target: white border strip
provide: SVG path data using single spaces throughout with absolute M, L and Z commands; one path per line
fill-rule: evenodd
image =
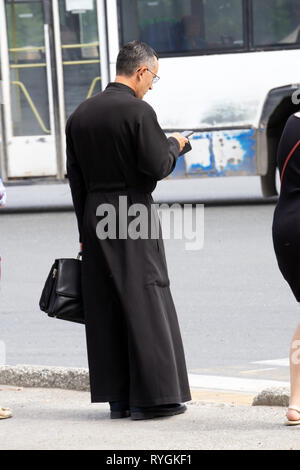
M 247 379 L 234 377 L 207 375 L 188 374 L 190 387 L 205 389 L 219 390 L 228 391 L 247 392 L 251 392 L 258 393 L 267 388 L 274 387 L 289 387 L 289 382 L 276 380 Z
M 252 362 L 250 363 L 254 364 L 271 365 L 285 367 L 289 367 L 289 358 L 284 358 L 282 359 L 265 360 Z

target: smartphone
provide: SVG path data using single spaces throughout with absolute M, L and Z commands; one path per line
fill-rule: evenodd
M 191 136 L 194 132 L 195 131 L 187 130 L 182 132 L 181 131 L 181 135 L 182 135 L 187 138 Z
M 192 148 L 189 139 L 188 141 L 185 145 L 183 149 L 179 155 L 180 156 L 181 156 L 193 149 Z M 188 130 L 186 131 L 181 132 L 181 135 L 187 138 L 191 136 L 194 132 L 195 131 Z

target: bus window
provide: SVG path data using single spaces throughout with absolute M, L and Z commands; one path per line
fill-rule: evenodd
M 243 17 L 243 0 L 187 0 L 183 2 L 179 0 L 118 0 L 121 28 L 121 36 L 123 44 L 135 39 L 148 43 L 159 53 L 187 53 L 191 51 L 197 53 L 202 53 L 209 50 L 224 50 L 240 48 L 244 48 Z
M 62 51 L 63 70 L 64 78 L 64 88 L 66 115 L 68 117 L 71 113 L 82 101 L 88 97 L 89 91 L 92 87 L 94 93 L 101 91 L 101 87 L 99 47 L 99 38 L 97 18 L 97 3 L 95 0 L 88 2 L 65 2 L 65 0 L 59 0 L 60 27 Z M 74 9 L 71 8 L 74 3 Z M 96 85 L 93 89 L 93 83 Z
M 275 2 L 272 0 L 253 0 L 253 26 L 254 46 L 266 46 L 290 44 L 300 44 L 300 4 L 299 0 L 278 0 Z
M 13 136 L 38 135 L 50 134 L 49 107 L 48 103 L 47 80 L 44 35 L 43 27 L 44 23 L 43 5 L 42 1 L 29 2 L 14 2 L 10 0 L 5 0 L 7 27 L 7 34 L 9 58 L 13 128 Z M 35 106 L 36 116 L 32 110 L 32 106 Z

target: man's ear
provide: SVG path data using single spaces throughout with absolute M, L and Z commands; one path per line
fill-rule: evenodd
M 141 81 L 141 79 L 142 77 L 145 71 L 146 71 L 146 67 L 140 67 L 140 69 L 138 69 L 138 76 Z

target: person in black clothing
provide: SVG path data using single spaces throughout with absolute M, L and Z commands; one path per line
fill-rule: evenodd
M 277 157 L 277 164 L 280 172 L 281 180 L 281 188 L 279 198 L 273 215 L 272 234 L 274 248 L 279 268 L 284 278 L 289 285 L 296 299 L 300 304 L 300 112 L 290 116 L 285 126 L 279 143 Z M 291 345 L 290 358 L 290 371 L 291 393 L 289 407 L 287 414 L 286 425 L 300 424 L 300 362 L 297 356 L 297 349 L 300 344 L 300 323 L 294 334 Z
M 81 103 L 70 116 L 66 125 L 67 159 L 67 172 L 78 223 L 80 246 L 82 250 L 82 285 L 92 402 L 110 402 L 112 418 L 129 416 L 133 419 L 144 419 L 182 413 L 187 409 L 183 402 L 191 400 L 183 346 L 176 312 L 171 293 L 160 223 L 158 217 L 153 217 L 156 221 L 155 229 L 157 238 L 135 238 L 119 236 L 119 228 L 126 229 L 132 220 L 130 215 L 124 223 L 121 213 L 121 197 L 127 213 L 132 204 L 141 204 L 147 209 L 149 217 L 157 212 L 151 194 L 157 183 L 171 173 L 187 139 L 177 132 L 167 139 L 158 123 L 156 115 L 151 106 L 142 100 L 144 96 L 158 78 L 158 59 L 156 53 L 146 44 L 135 41 L 126 45 L 120 50 L 117 61 L 117 74 L 115 82 L 109 83 L 106 89 Z M 112 207 L 116 220 L 116 233 L 112 236 L 99 236 L 99 208 Z

